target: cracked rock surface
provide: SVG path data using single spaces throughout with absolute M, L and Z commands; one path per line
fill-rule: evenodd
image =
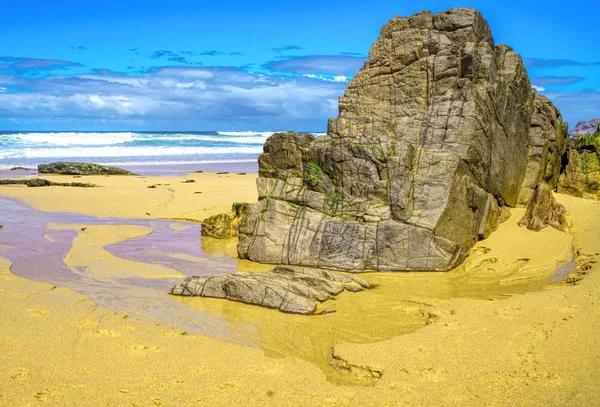
M 170 294 L 185 296 L 197 296 L 221 298 L 278 309 L 284 312 L 303 314 L 315 314 L 317 303 L 331 299 L 343 291 L 357 292 L 367 288 L 372 288 L 371 284 L 359 278 L 332 271 L 299 267 L 288 267 L 278 266 L 265 273 L 258 273 L 240 272 L 228 275 L 213 277 L 194 276 L 186 278 L 183 282 L 172 289 Z M 329 313 L 335 310 L 327 309 Z
M 383 27 L 379 38 L 370 50 L 368 62 L 350 82 L 339 102 L 339 116 L 329 121 L 327 135 L 315 139 L 312 135 L 289 132 L 273 134 L 265 143 L 264 152 L 259 158 L 258 203 L 249 206 L 239 228 L 238 257 L 260 262 L 351 270 L 401 271 L 406 270 L 448 270 L 462 261 L 471 247 L 494 231 L 502 218 L 503 208 L 527 204 L 540 181 L 556 188 L 568 139 L 566 124 L 550 101 L 533 90 L 520 56 L 506 45 L 495 45 L 488 24 L 478 11 L 471 9 L 454 9 L 437 15 L 426 11 L 406 18 L 396 17 Z

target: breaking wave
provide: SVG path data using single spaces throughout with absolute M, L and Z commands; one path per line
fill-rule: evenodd
M 171 147 L 164 146 L 160 147 L 106 147 L 81 147 L 59 148 L 35 148 L 13 149 L 0 151 L 0 159 L 41 158 L 66 158 L 87 157 L 91 158 L 102 157 L 149 157 L 172 156 L 201 155 L 228 155 L 233 156 L 237 155 L 250 154 L 259 155 L 262 151 L 262 146 L 250 147 Z

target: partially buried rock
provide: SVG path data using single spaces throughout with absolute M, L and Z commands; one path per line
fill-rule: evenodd
M 524 216 L 519 222 L 519 226 L 526 226 L 529 230 L 539 231 L 547 226 L 563 231 L 567 231 L 569 224 L 567 217 L 567 211 L 564 206 L 556 201 L 549 186 L 545 182 L 537 186 L 531 199 L 528 204 L 526 212 Z
M 53 174 L 72 175 L 136 175 L 131 172 L 117 167 L 100 165 L 98 164 L 78 162 L 59 162 L 55 163 L 38 165 L 38 172 L 41 173 Z
M 248 204 L 244 203 L 234 203 L 232 206 L 232 211 L 229 213 L 223 213 L 209 217 L 202 222 L 201 235 L 221 239 L 225 239 L 238 236 L 238 226 L 243 217 Z
M 27 178 L 23 179 L 0 179 L 0 185 L 25 185 L 29 187 L 37 187 L 58 186 L 79 187 L 88 188 L 93 187 L 97 187 L 97 185 L 89 183 L 69 182 L 64 183 L 60 182 L 55 182 L 40 178 Z
M 284 312 L 303 314 L 314 314 L 318 303 L 333 298 L 344 290 L 354 292 L 372 288 L 371 284 L 359 278 L 327 270 L 298 267 L 290 267 L 278 266 L 265 273 L 258 273 L 240 272 L 233 274 L 215 277 L 203 276 L 188 277 L 183 282 L 172 289 L 170 294 L 184 296 L 197 296 L 221 298 L 277 309 Z M 328 309 L 328 313 L 335 310 Z

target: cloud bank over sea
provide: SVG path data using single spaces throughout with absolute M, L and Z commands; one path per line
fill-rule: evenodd
M 386 0 L 373 7 L 346 1 L 296 3 L 266 2 L 182 2 L 115 2 L 108 0 L 97 4 L 74 2 L 14 2 L 3 8 L 4 28 L 0 50 L 0 130 L 33 130 L 90 131 L 94 130 L 187 131 L 270 129 L 325 131 L 328 118 L 338 116 L 337 100 L 353 77 L 368 59 L 367 53 L 385 23 L 395 16 L 410 15 L 422 9 L 422 5 Z M 522 56 L 534 89 L 551 98 L 571 124 L 600 116 L 600 60 L 595 52 L 598 36 L 593 24 L 581 24 L 581 15 L 598 15 L 600 6 L 588 2 L 576 3 L 540 18 L 539 10 L 558 10 L 539 0 L 510 6 L 488 2 L 482 9 L 494 31 L 496 43 L 512 44 Z M 445 11 L 449 5 L 434 1 L 428 6 L 433 12 Z

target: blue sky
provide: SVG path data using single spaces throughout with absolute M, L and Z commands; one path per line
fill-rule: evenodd
M 328 117 L 337 116 L 337 97 L 343 93 L 349 79 L 361 66 L 382 25 L 395 15 L 410 15 L 424 9 L 439 12 L 454 7 L 477 7 L 490 23 L 496 42 L 510 45 L 524 58 L 533 85 L 554 101 L 572 127 L 576 121 L 600 117 L 600 29 L 596 20 L 600 13 L 600 2 L 596 1 L 448 1 L 307 1 L 302 2 L 266 1 L 175 1 L 129 0 L 93 2 L 63 0 L 23 1 L 4 2 L 0 19 L 0 130 L 287 130 L 324 131 Z

